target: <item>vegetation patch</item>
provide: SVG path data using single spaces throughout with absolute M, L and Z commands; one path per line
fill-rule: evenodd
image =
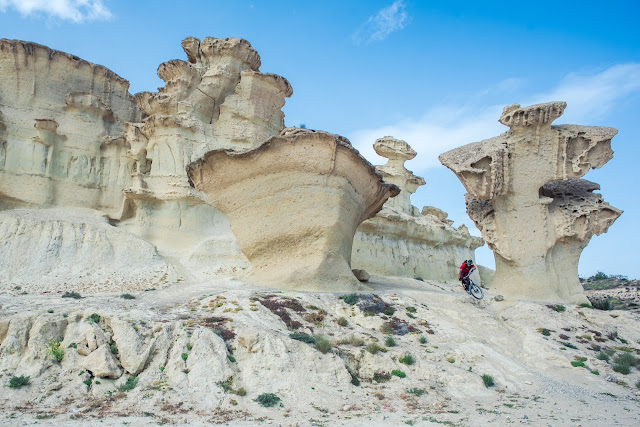
M 258 396 L 254 401 L 265 407 L 272 407 L 279 403 L 281 399 L 275 394 L 273 393 L 263 393 Z
M 554 304 L 550 304 L 552 305 L 547 305 L 547 308 L 549 308 L 554 311 L 559 312 L 564 312 L 566 311 L 566 307 L 564 305 Z
M 368 344 L 365 348 L 365 350 L 372 354 L 376 354 L 380 351 L 386 352 L 386 350 L 375 342 Z
M 95 313 L 94 313 L 89 316 L 88 315 L 87 321 L 90 323 L 99 323 L 101 318 L 99 314 Z
M 9 387 L 12 388 L 19 388 L 26 385 L 30 384 L 30 377 L 28 376 L 14 376 L 10 378 L 9 383 Z
M 133 389 L 137 386 L 138 382 L 138 380 L 137 376 L 129 376 L 125 382 L 119 386 L 117 388 L 118 391 L 123 392 L 129 391 Z
M 339 317 L 336 322 L 337 322 L 338 325 L 344 327 L 348 325 L 348 320 L 344 317 Z
M 396 343 L 392 336 L 387 336 L 385 340 L 385 346 L 389 347 L 393 347 L 396 346 Z
M 538 332 L 542 334 L 544 336 L 550 336 L 552 331 L 546 328 L 538 328 L 537 331 Z
M 60 341 L 53 340 L 49 340 L 46 345 L 46 351 L 53 359 L 59 363 L 63 360 L 64 356 L 64 350 L 61 345 Z
M 83 298 L 79 293 L 75 292 L 64 292 L 61 297 L 64 298 L 80 299 Z
M 303 326 L 301 322 L 293 320 L 287 310 L 287 307 L 298 313 L 306 311 L 298 301 L 294 299 L 289 299 L 283 300 L 271 299 L 276 295 L 271 295 L 259 300 L 262 305 L 280 318 L 290 330 L 296 330 Z
M 414 313 L 414 315 L 417 311 L 418 310 L 414 307 L 406 307 L 406 311 L 410 313 Z
M 427 338 L 423 336 L 420 336 L 418 339 L 419 343 L 422 344 L 426 344 L 427 342 Z
M 135 299 L 137 298 L 133 295 L 129 293 L 125 293 L 121 295 L 121 299 L 122 298 L 126 300 L 130 300 Z
M 324 354 L 331 350 L 332 346 L 331 342 L 325 337 L 323 336 L 316 336 L 314 337 L 315 341 L 315 346 L 317 350 Z
M 392 369 L 391 374 L 400 378 L 404 378 L 406 377 L 406 373 L 400 370 L 393 370 Z
M 481 377 L 486 388 L 488 388 L 494 386 L 494 379 L 492 376 L 487 374 L 483 374 L 482 377 Z
M 406 354 L 402 356 L 398 359 L 400 363 L 402 363 L 408 365 L 413 365 L 415 361 L 414 357 L 409 353 L 406 353 Z
M 409 324 L 405 321 L 396 317 L 392 317 L 390 321 L 386 322 L 383 326 L 387 332 L 382 332 L 387 334 L 401 335 L 405 335 L 409 333 L 420 332 L 417 328 Z M 382 326 L 380 330 L 382 331 Z
M 426 393 L 426 389 L 422 388 L 414 388 L 416 387 L 412 388 L 406 389 L 406 392 L 412 395 L 419 397 Z
M 312 344 L 316 343 L 315 342 L 315 338 L 312 336 L 308 334 L 299 332 L 294 332 L 289 335 L 290 338 L 296 340 L 307 343 Z
M 359 299 L 358 294 L 354 293 L 349 294 L 338 297 L 342 300 L 347 304 L 350 305 L 355 305 L 358 301 Z
M 577 349 L 577 347 L 571 343 L 569 342 L 561 342 L 559 343 L 568 348 L 574 349 Z
M 378 383 L 387 382 L 391 379 L 391 374 L 390 374 L 386 372 L 376 372 L 373 377 L 373 381 L 374 381 Z
M 211 317 L 204 317 L 200 318 L 194 322 L 191 322 L 201 326 L 213 329 L 225 342 L 229 341 L 235 338 L 236 334 L 227 327 L 225 323 L 233 321 L 231 319 L 226 317 L 218 316 L 213 316 Z

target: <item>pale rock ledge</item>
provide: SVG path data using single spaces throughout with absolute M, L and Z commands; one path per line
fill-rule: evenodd
M 287 128 L 279 136 L 271 138 L 255 150 L 240 152 L 228 150 L 213 150 L 187 168 L 192 185 L 206 194 L 213 205 L 227 215 L 240 248 L 252 264 L 250 280 L 263 284 L 286 288 L 343 291 L 362 288 L 350 268 L 353 237 L 356 229 L 362 221 L 375 215 L 387 199 L 398 194 L 399 190 L 394 184 L 386 184 L 372 166 L 354 149 L 346 138 L 324 132 L 291 128 Z
M 500 136 L 454 149 L 441 155 L 439 160 L 457 175 L 468 192 L 466 196 L 467 210 L 495 255 L 496 271 L 492 286 L 506 296 L 548 301 L 588 302 L 578 279 L 577 269 L 580 254 L 593 235 L 603 234 L 622 212 L 604 202 L 600 195 L 592 193 L 599 185 L 578 179 L 591 169 L 601 167 L 612 158 L 611 139 L 618 131 L 612 128 L 569 125 L 552 126 L 551 122 L 561 116 L 566 106 L 565 102 L 553 102 L 523 108 L 516 104 L 506 107 L 499 121 L 511 129 Z

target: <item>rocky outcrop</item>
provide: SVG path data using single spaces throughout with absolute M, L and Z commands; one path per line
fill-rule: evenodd
M 437 280 L 450 280 L 456 277 L 458 265 L 465 259 L 473 258 L 475 248 L 483 245 L 482 239 L 471 236 L 464 224 L 457 229 L 450 225 L 454 222 L 447 219 L 447 213 L 433 207 L 424 207 L 421 214 L 411 203 L 410 197 L 425 181 L 405 168 L 404 163 L 416 156 L 416 152 L 404 141 L 387 136 L 374 141 L 374 149 L 378 154 L 389 159 L 385 165 L 376 166 L 376 170 L 382 175 L 385 181 L 397 185 L 401 190 L 400 195 L 387 201 L 381 211 L 374 217 L 362 223 L 356 232 L 352 257 L 353 267 L 366 269 L 370 273 L 388 276 L 396 276 Z
M 341 290 L 355 289 L 360 286 L 350 267 L 354 231 L 362 221 L 375 215 L 387 199 L 398 194 L 399 190 L 395 185 L 385 184 L 375 170 L 351 145 L 345 138 L 324 132 L 287 128 L 277 137 L 273 137 L 255 150 L 242 152 L 223 150 L 213 150 L 187 168 L 193 186 L 207 194 L 211 203 L 229 217 L 232 229 L 243 252 L 252 264 L 251 276 L 253 280 L 264 284 L 301 289 Z
M 614 128 L 567 125 L 552 126 L 551 122 L 561 116 L 566 106 L 565 102 L 553 102 L 522 108 L 516 104 L 506 107 L 499 121 L 511 129 L 500 136 L 454 149 L 440 156 L 440 161 L 457 175 L 468 192 L 466 196 L 467 210 L 495 255 L 496 271 L 493 285 L 496 291 L 508 296 L 554 301 L 587 302 L 578 279 L 577 268 L 580 254 L 591 238 L 606 231 L 622 212 L 604 202 L 600 195 L 591 192 L 599 188 L 597 184 L 578 179 L 591 169 L 601 167 L 612 158 L 611 139 L 617 132 Z
M 97 211 L 53 208 L 36 210 L 18 209 L 0 212 L 0 289 L 9 289 L 20 285 L 25 292 L 108 291 L 117 284 L 124 290 L 139 290 L 155 286 L 163 275 L 171 273 L 172 269 L 157 252 L 155 247 L 143 239 L 112 226 Z
M 13 40 L 0 39 L 0 209 L 27 207 L 74 206 L 103 210 L 113 218 L 121 218 L 126 210 L 121 190 L 131 184 L 131 173 L 134 168 L 135 160 L 127 155 L 128 148 L 122 137 L 126 121 L 140 121 L 143 114 L 128 91 L 129 83 L 105 67 L 89 63 L 74 56 L 32 43 Z

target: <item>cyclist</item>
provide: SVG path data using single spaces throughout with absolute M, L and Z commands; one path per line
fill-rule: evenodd
M 466 291 L 468 292 L 468 287 L 470 283 L 469 277 L 476 268 L 474 264 L 473 265 L 473 260 L 469 259 L 464 261 L 460 267 L 459 279 L 462 283 Z

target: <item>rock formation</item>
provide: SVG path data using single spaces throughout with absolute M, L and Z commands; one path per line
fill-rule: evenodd
M 375 167 L 385 181 L 397 185 L 401 190 L 399 196 L 388 200 L 381 211 L 374 217 L 362 223 L 356 232 L 352 257 L 353 266 L 374 274 L 438 280 L 451 280 L 457 277 L 457 269 L 462 260 L 472 258 L 475 248 L 483 245 L 482 239 L 471 236 L 463 224 L 457 230 L 450 225 L 454 222 L 447 219 L 447 214 L 439 209 L 432 207 L 424 207 L 421 213 L 411 204 L 410 197 L 425 181 L 405 168 L 404 163 L 416 156 L 416 152 L 404 141 L 387 136 L 374 141 L 374 149 L 378 154 L 389 159 L 387 164 Z
M 599 168 L 612 158 L 611 139 L 618 131 L 612 128 L 569 125 L 551 126 L 552 122 L 561 116 L 566 106 L 565 102 L 553 102 L 521 108 L 518 104 L 505 107 L 499 121 L 511 129 L 500 136 L 454 149 L 440 156 L 440 161 L 457 175 L 467 190 L 467 210 L 495 255 L 496 273 L 492 284 L 498 292 L 508 296 L 550 301 L 587 302 L 578 279 L 577 269 L 580 254 L 593 235 L 603 234 L 622 212 L 604 202 L 599 194 L 592 193 L 599 185 L 579 179 L 592 168 Z
M 350 269 L 353 236 L 359 224 L 377 213 L 388 198 L 397 195 L 399 191 L 395 185 L 385 184 L 375 170 L 351 145 L 347 139 L 329 133 L 288 127 L 277 137 L 273 137 L 252 151 L 213 150 L 187 168 L 190 180 L 195 188 L 206 193 L 211 203 L 229 217 L 232 229 L 243 252 L 252 264 L 251 279 L 264 284 L 301 289 L 338 290 L 358 289 L 360 285 Z

